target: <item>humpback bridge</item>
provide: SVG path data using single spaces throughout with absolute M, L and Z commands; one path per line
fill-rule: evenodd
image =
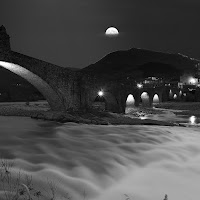
M 158 96 L 160 101 L 167 99 L 166 94 L 169 93 L 169 88 L 164 87 L 148 88 L 141 88 L 126 86 L 125 84 L 117 82 L 112 83 L 101 80 L 99 80 L 91 75 L 85 73 L 81 70 L 74 71 L 69 68 L 64 68 L 15 52 L 11 50 L 10 43 L 10 38 L 6 31 L 5 27 L 1 26 L 0 29 L 0 66 L 20 76 L 25 79 L 38 89 L 48 102 L 52 110 L 61 111 L 85 109 L 91 107 L 98 94 L 98 91 L 103 89 L 104 93 L 104 98 L 107 110 L 117 112 L 125 112 L 127 98 L 129 94 L 133 94 L 136 106 L 139 105 L 143 94 L 147 94 L 148 98 L 147 106 L 151 106 L 155 95 Z
M 52 110 L 62 110 L 73 109 L 80 106 L 79 97 L 79 88 L 77 78 L 78 78 L 77 73 L 69 69 L 60 67 L 37 59 L 15 52 L 11 50 L 10 45 L 10 40 L 9 36 L 6 32 L 5 27 L 1 26 L 0 29 L 0 66 L 16 74 L 25 79 L 35 87 L 45 97 L 49 104 Z
M 18 53 L 11 51 L 7 52 L 0 53 L 0 66 L 18 75 L 26 80 L 34 86 L 45 97 L 49 104 L 52 110 L 65 110 L 71 108 L 78 107 L 78 91 L 79 93 L 77 78 L 76 73 L 70 70 L 53 65 Z

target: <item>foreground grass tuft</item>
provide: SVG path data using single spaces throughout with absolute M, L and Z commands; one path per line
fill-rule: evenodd
M 0 163 L 0 190 L 5 200 L 40 200 L 47 199 L 46 196 L 48 196 L 48 200 L 72 200 L 72 197 L 67 193 L 63 196 L 59 196 L 56 191 L 56 186 L 57 185 L 52 182 L 48 181 L 47 186 L 48 184 L 48 190 L 43 192 L 39 190 L 35 189 L 34 185 L 33 184 L 32 176 L 26 175 L 28 174 L 23 174 L 19 172 L 16 177 L 12 171 L 13 163 L 8 161 L 4 159 L 2 159 Z
M 48 191 L 44 190 L 45 191 L 42 191 L 35 189 L 33 182 L 32 176 L 26 175 L 28 174 L 22 174 L 20 171 L 15 177 L 12 171 L 12 169 L 14 165 L 14 163 L 4 159 L 1 159 L 0 164 L 0 195 L 3 195 L 4 200 L 41 200 L 45 199 L 50 200 L 72 200 L 72 196 L 70 196 L 70 194 L 66 192 L 65 196 L 61 196 L 57 194 L 57 187 L 55 183 L 51 181 L 47 181 L 48 189 Z M 135 199 L 126 194 L 124 194 L 125 200 L 135 200 Z M 83 194 L 83 198 L 80 200 L 88 200 L 86 192 L 84 190 Z M 163 200 L 168 200 L 168 196 L 166 194 Z M 2 196 L 0 196 L 1 200 Z

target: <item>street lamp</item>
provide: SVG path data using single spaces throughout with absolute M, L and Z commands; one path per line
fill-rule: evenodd
M 104 94 L 104 93 L 101 89 L 99 92 L 98 90 L 98 94 L 101 98 Z
M 137 83 L 137 88 L 141 89 L 143 86 L 141 83 Z
M 193 84 L 194 86 L 197 82 L 197 79 L 196 79 L 192 77 L 189 79 L 189 83 Z

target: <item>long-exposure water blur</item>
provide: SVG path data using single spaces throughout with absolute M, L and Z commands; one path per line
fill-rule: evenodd
M 44 200 L 49 198 L 47 190 L 48 182 L 51 181 L 55 184 L 57 193 L 59 199 L 67 193 L 75 200 L 84 199 L 104 200 L 109 199 L 122 200 L 127 198 L 141 200 L 162 200 L 167 193 L 169 199 L 180 199 L 178 200 L 198 199 L 199 195 L 200 171 L 200 136 L 198 127 L 189 128 L 185 127 L 144 126 L 138 125 L 133 126 L 125 125 L 116 126 L 80 125 L 73 123 L 60 124 L 53 122 L 37 121 L 29 118 L 15 117 L 0 117 L 0 152 L 2 158 L 14 163 L 12 169 L 12 173 L 16 173 L 20 172 L 32 176 L 34 186 L 42 192 Z M 2 187 L 1 200 L 5 197 Z

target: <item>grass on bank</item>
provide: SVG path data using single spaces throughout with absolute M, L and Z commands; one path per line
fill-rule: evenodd
M 3 195 L 5 200 L 43 200 L 44 197 L 49 196 L 48 200 L 73 200 L 73 198 L 70 194 L 66 192 L 65 196 L 60 196 L 57 192 L 56 185 L 55 183 L 51 181 L 47 181 L 48 189 L 49 190 L 40 191 L 42 190 L 35 189 L 33 182 L 32 176 L 27 175 L 20 172 L 17 175 L 17 177 L 14 177 L 12 170 L 14 163 L 4 159 L 1 159 L 0 166 L 0 193 L 1 197 Z M 124 199 L 127 200 L 136 200 L 128 195 L 124 193 Z M 83 198 L 80 200 L 88 200 L 86 192 L 84 190 L 83 194 Z M 163 200 L 169 200 L 167 195 L 166 194 Z
M 55 183 L 51 181 L 47 181 L 48 189 L 48 190 L 41 191 L 41 190 L 35 188 L 33 183 L 32 176 L 27 175 L 23 174 L 19 171 L 19 172 L 15 178 L 14 175 L 12 171 L 13 163 L 8 161 L 4 159 L 1 159 L 0 168 L 0 195 L 5 197 L 3 198 L 6 200 L 42 200 L 48 196 L 48 200 L 72 200 L 72 197 L 67 193 L 63 196 L 58 195 L 56 191 L 56 185 Z

